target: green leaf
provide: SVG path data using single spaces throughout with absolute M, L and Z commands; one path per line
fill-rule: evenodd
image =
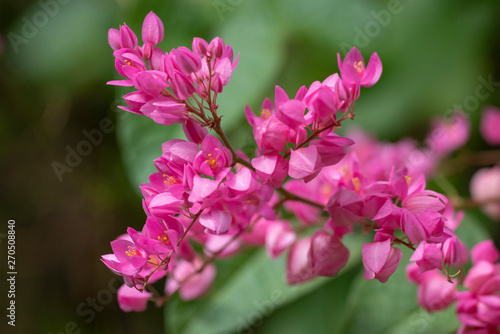
M 201 300 L 190 302 L 182 302 L 175 297 L 167 303 L 165 314 L 167 332 L 176 334 L 202 333 L 206 334 L 239 331 L 244 330 L 250 326 L 255 327 L 274 311 L 300 297 L 314 290 L 331 279 L 325 278 L 318 278 L 304 284 L 293 286 L 288 286 L 285 281 L 285 255 L 274 261 L 270 260 L 263 250 L 258 250 L 248 258 L 236 258 L 229 262 L 219 260 L 218 267 L 219 272 L 215 285 L 209 295 Z M 361 246 L 365 239 L 355 235 L 350 235 L 344 239 L 347 246 L 351 251 L 350 261 L 338 275 L 341 276 L 360 261 L 360 252 Z
M 417 287 L 406 280 L 405 273 L 405 268 L 411 255 L 411 250 L 403 250 L 404 255 L 397 270 L 385 284 L 375 280 L 365 280 L 361 271 L 352 287 L 348 300 L 344 319 L 346 319 L 342 327 L 342 331 L 355 334 L 362 333 L 430 333 L 447 333 L 458 328 L 458 321 L 453 311 L 453 306 L 451 311 L 428 314 L 417 306 L 416 295 Z
M 302 296 L 289 304 L 279 309 L 270 317 L 265 319 L 260 326 L 253 325 L 254 332 L 258 334 L 265 334 L 284 333 L 291 334 L 314 333 L 327 333 L 329 334 L 338 333 L 338 324 L 342 322 L 343 312 L 346 305 L 346 300 L 349 293 L 351 284 L 359 274 L 360 262 L 357 258 L 358 263 L 348 270 L 343 269 L 342 273 L 338 276 L 328 280 L 324 285 L 306 295 Z
M 162 155 L 161 144 L 169 139 L 182 137 L 183 135 L 181 126 L 176 126 L 166 127 L 156 123 L 144 116 L 128 113 L 124 111 L 118 111 L 122 114 L 118 117 L 117 128 L 117 137 L 122 153 L 122 159 L 124 163 L 129 180 L 134 188 L 139 192 L 139 186 L 141 183 L 148 182 L 148 176 L 156 170 L 153 160 Z
M 75 89 L 83 87 L 97 78 L 102 80 L 105 73 L 110 73 L 113 66 L 111 55 L 112 51 L 107 45 L 107 38 L 108 22 L 115 7 L 110 2 L 92 0 L 88 1 L 66 1 L 61 4 L 57 2 L 52 2 L 50 10 L 44 10 L 39 1 L 34 3 L 14 25 L 11 32 L 21 38 L 21 44 L 13 44 L 6 50 L 19 71 L 27 81 L 38 83 L 43 88 L 48 85 L 61 86 L 65 89 Z M 91 17 L 92 24 L 88 24 Z

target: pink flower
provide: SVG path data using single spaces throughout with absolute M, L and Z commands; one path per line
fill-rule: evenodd
M 311 246 L 311 237 L 306 237 L 298 240 L 293 244 L 288 255 L 287 262 L 287 270 L 286 275 L 287 283 L 291 285 L 301 283 L 309 280 L 315 277 L 310 263 L 308 254 Z
M 335 276 L 346 264 L 349 258 L 349 251 L 342 243 L 336 235 L 331 235 L 323 229 L 318 229 L 313 235 L 311 239 L 311 247 L 309 253 L 309 261 L 311 264 L 312 269 L 315 274 L 321 276 Z
M 112 49 L 116 51 L 116 50 L 124 48 L 133 49 L 138 45 L 138 40 L 136 34 L 125 24 L 122 26 L 120 26 L 120 30 L 114 29 L 110 29 L 108 32 L 108 42 Z
M 463 323 L 464 328 L 472 327 L 485 330 L 494 330 L 490 333 L 495 333 L 494 329 L 497 329 L 500 324 L 500 273 L 498 264 L 494 265 L 485 261 L 482 261 L 472 267 L 464 281 L 464 286 L 470 289 L 470 291 L 459 292 L 457 306 L 458 319 Z
M 145 44 L 142 49 L 143 54 L 144 58 L 150 58 L 152 54 L 154 47 L 163 40 L 164 34 L 164 27 L 162 22 L 160 18 L 156 14 L 151 11 L 146 16 L 143 23 L 142 30 L 142 39 Z
M 494 245 L 492 240 L 485 240 L 475 245 L 472 251 L 471 255 L 473 264 L 477 264 L 481 261 L 485 261 L 490 263 L 494 263 L 499 261 L 500 257 L 500 253 Z
M 143 58 L 141 56 L 137 51 L 130 49 L 119 49 L 112 54 L 115 56 L 115 67 L 118 73 L 122 76 L 128 78 L 127 80 L 120 80 L 110 81 L 106 83 L 112 85 L 125 86 L 133 86 L 134 84 L 132 80 L 136 74 L 146 70 Z
M 152 97 L 158 97 L 161 93 L 168 85 L 166 82 L 167 76 L 164 72 L 152 70 L 147 71 L 143 71 L 139 72 L 132 78 L 135 86 L 139 91 L 143 92 Z
M 179 47 L 174 53 L 175 57 L 175 61 L 177 65 L 183 74 L 187 76 L 191 74 L 200 70 L 201 68 L 201 58 L 186 47 Z
M 193 166 L 199 173 L 214 177 L 218 180 L 226 176 L 232 162 L 232 153 L 225 147 L 222 144 L 217 138 L 211 135 L 207 135 L 203 140 L 201 146 L 201 150 L 194 159 Z
M 363 205 L 363 199 L 355 191 L 342 188 L 335 193 L 330 199 L 325 207 L 332 219 L 332 224 L 335 226 L 348 226 L 361 220 L 361 217 Z
M 146 252 L 140 247 L 132 242 L 130 238 L 125 238 L 121 239 L 118 239 L 111 242 L 111 246 L 114 254 L 103 255 L 101 259 L 106 266 L 118 275 L 127 276 L 133 276 L 141 271 L 148 258 Z
M 450 306 L 455 301 L 456 283 L 449 282 L 445 276 L 439 271 L 435 269 L 421 274 L 420 280 L 419 278 L 417 295 L 418 299 L 418 304 L 429 312 L 434 312 L 443 310 Z
M 122 285 L 117 292 L 117 297 L 119 305 L 122 311 L 127 312 L 135 311 L 136 312 L 140 312 L 145 311 L 147 307 L 147 303 L 148 299 L 152 297 L 152 293 L 146 291 L 142 292 L 133 287 L 129 287 L 126 285 Z
M 231 196 L 236 196 L 246 194 L 254 193 L 260 186 L 256 178 L 256 174 L 247 167 L 242 167 L 234 174 L 232 173 L 228 175 L 226 179 L 225 184 L 231 191 Z
M 189 202 L 194 203 L 198 202 L 206 204 L 203 207 L 209 206 L 219 198 L 219 187 L 220 181 L 207 178 L 203 178 L 198 175 L 194 175 L 192 182 L 192 186 L 191 193 L 188 199 Z
M 202 215 L 201 213 L 199 220 L 200 224 L 206 227 L 206 232 L 216 234 L 218 235 L 227 233 L 231 225 L 232 219 L 231 213 L 226 211 L 221 210 L 215 207 L 210 207 L 212 208 L 206 210 Z
M 478 330 L 482 330 L 486 333 L 494 333 L 500 324 L 500 264 L 492 262 L 498 259 L 498 252 L 490 241 L 485 241 L 475 246 L 472 251 L 472 256 L 474 265 L 469 271 L 463 283 L 464 287 L 468 288 L 469 291 L 458 292 L 457 310 L 458 318 L 463 324 L 461 331 L 466 334 L 470 328 L 474 328 Z
M 195 91 L 195 87 L 193 82 L 190 78 L 183 74 L 179 71 L 175 70 L 171 79 L 171 83 L 172 89 L 177 97 L 181 100 L 186 100 L 193 95 Z
M 219 37 L 215 37 L 208 45 L 206 49 L 210 57 L 221 58 L 223 54 L 225 48 L 225 44 L 223 40 Z
M 256 158 L 252 159 L 251 163 L 260 179 L 263 184 L 271 184 L 275 188 L 280 188 L 288 174 L 288 161 L 284 159 L 281 155 L 276 152 L 268 153 Z
M 413 244 L 418 244 L 423 240 L 427 240 L 433 237 L 441 236 L 443 232 L 444 223 L 442 215 L 432 210 L 427 210 L 420 214 L 416 214 L 406 209 L 403 208 L 401 218 L 401 229 L 408 237 Z
M 231 256 L 238 252 L 240 249 L 240 243 L 241 243 L 239 239 L 234 239 L 234 235 L 226 234 L 222 235 L 210 234 L 206 234 L 206 240 L 204 244 L 204 249 L 205 253 L 209 256 L 217 255 L 217 258 L 223 258 Z
M 172 250 L 176 251 L 178 241 L 184 232 L 184 228 L 178 219 L 171 216 L 167 216 L 162 221 L 153 217 L 148 217 L 145 225 L 141 233 L 137 233 L 134 229 L 130 229 L 129 234 L 136 245 L 142 247 L 148 254 L 159 255 L 164 254 Z
M 466 116 L 466 115 L 461 112 L 455 112 L 451 117 L 451 119 L 445 120 L 435 120 L 429 135 L 426 137 L 426 142 L 430 149 L 438 154 L 447 154 L 456 150 L 466 144 L 470 135 L 470 122 Z
M 307 146 L 309 147 L 304 147 L 291 151 L 289 163 L 289 168 L 288 173 L 290 177 L 297 179 L 304 179 L 305 182 L 308 182 L 316 177 L 321 170 L 323 166 L 320 155 L 318 154 L 318 150 L 316 146 Z
M 295 241 L 296 237 L 295 232 L 291 228 L 287 221 L 275 221 L 270 223 L 267 227 L 265 240 L 267 253 L 270 258 L 274 259 L 278 258 L 281 253 L 291 245 Z
M 199 56 L 202 57 L 207 55 L 208 44 L 205 40 L 201 38 L 195 37 L 194 39 L 193 37 L 192 48 L 193 52 Z
M 442 269 L 442 258 L 440 246 L 439 244 L 432 243 L 428 243 L 424 241 L 416 248 L 409 261 L 415 261 L 418 266 L 420 274 L 429 270 L 438 269 Z
M 172 215 L 178 214 L 180 209 L 181 205 L 184 201 L 180 200 L 172 195 L 170 192 L 165 192 L 157 195 L 152 198 L 148 206 L 149 212 L 155 217 L 161 219 L 165 219 Z
M 365 63 L 359 50 L 354 46 L 345 56 L 343 64 L 339 53 L 338 56 L 338 64 L 342 79 L 344 81 L 355 86 L 371 87 L 378 81 L 382 73 L 382 64 L 377 53 L 373 53 L 371 56 L 367 66 L 365 68 Z M 359 88 L 355 88 L 355 92 L 357 89 L 357 93 L 353 94 L 356 100 L 359 93 Z
M 420 192 L 412 194 L 408 196 L 404 199 L 401 206 L 416 214 L 420 214 L 427 210 L 433 211 L 441 214 L 445 212 L 444 211 L 448 202 L 447 198 L 443 195 L 433 191 L 429 190 L 425 190 Z
M 172 98 L 161 95 L 155 98 L 150 100 L 146 103 L 140 108 L 140 112 L 154 120 L 156 123 L 164 125 L 171 125 L 175 123 L 179 123 L 187 118 L 185 106 L 183 103 L 179 103 Z
M 291 129 L 277 118 L 275 114 L 271 114 L 270 116 L 266 118 L 263 122 L 259 122 L 253 129 L 253 133 L 258 147 L 263 154 L 269 153 L 275 151 L 282 152 L 287 141 Z
M 191 142 L 193 142 L 197 144 L 201 144 L 203 140 L 208 134 L 208 130 L 204 127 L 199 124 L 200 123 L 195 122 L 190 119 L 187 119 L 185 123 L 183 123 L 183 129 L 187 139 Z
M 441 250 L 443 258 L 443 263 L 445 266 L 450 265 L 458 265 L 465 264 L 467 261 L 468 250 L 462 241 L 458 239 L 454 232 L 445 227 L 443 233 L 447 238 L 442 244 Z
M 496 146 L 500 145 L 500 109 L 495 107 L 491 106 L 486 108 L 482 112 L 482 116 L 480 126 L 480 130 L 482 135 L 486 142 L 491 145 Z
M 140 110 L 144 104 L 145 104 L 152 98 L 143 92 L 138 91 L 134 91 L 123 96 L 123 97 L 125 101 L 130 107 L 131 108 L 120 106 L 118 107 L 122 109 L 136 114 L 142 115 L 143 114 Z
M 471 198 L 482 205 L 481 207 L 484 212 L 493 219 L 500 220 L 500 166 L 496 166 L 491 168 L 484 168 L 477 171 L 472 178 L 470 185 Z
M 316 89 L 311 85 L 309 93 L 306 98 L 308 108 L 312 111 L 311 117 L 314 122 L 318 123 L 325 122 L 329 120 L 335 120 L 337 111 L 341 108 L 342 102 L 338 98 L 338 97 L 330 87 L 323 85 Z
M 198 146 L 194 143 L 179 139 L 172 139 L 162 144 L 162 158 L 165 158 L 168 162 L 168 167 L 173 170 L 177 170 L 179 175 L 182 175 L 183 168 L 186 163 L 193 163 L 195 158 L 198 153 Z M 163 168 L 159 168 L 160 171 Z
M 195 299 L 200 297 L 208 291 L 216 274 L 216 267 L 212 264 L 208 264 L 203 267 L 203 262 L 198 258 L 194 258 L 191 262 L 183 260 L 179 261 L 173 270 L 171 279 L 167 279 L 165 288 L 165 292 L 170 295 L 178 291 L 181 299 L 187 301 Z
M 402 257 L 402 252 L 400 249 L 392 247 L 390 243 L 390 239 L 384 240 L 386 241 L 371 243 L 365 243 L 362 247 L 362 260 L 364 267 L 364 278 L 368 280 L 373 279 L 377 279 L 384 284 L 395 271 Z

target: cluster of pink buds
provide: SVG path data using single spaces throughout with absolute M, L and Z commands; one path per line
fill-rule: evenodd
M 134 86 L 137 90 L 125 95 L 124 99 L 130 107 L 119 107 L 125 110 L 134 113 L 148 116 L 159 124 L 170 125 L 177 123 L 184 124 L 185 130 L 190 131 L 194 138 L 198 138 L 199 124 L 206 126 L 209 120 L 205 115 L 205 111 L 216 112 L 217 108 L 216 102 L 217 96 L 229 81 L 238 59 L 234 60 L 232 48 L 217 37 L 209 43 L 200 38 L 194 38 L 191 50 L 183 46 L 165 53 L 158 45 L 163 39 L 164 31 L 163 22 L 151 11 L 144 20 L 142 32 L 143 46 L 139 46 L 137 36 L 127 25 L 120 26 L 120 30 L 110 29 L 108 35 L 109 44 L 114 49 L 115 65 L 118 73 L 128 79 L 111 81 L 107 84 L 122 86 Z
M 500 265 L 499 261 L 500 257 L 498 252 L 491 240 L 487 240 L 476 245 L 472 250 L 471 254 L 473 266 L 469 271 L 463 282 L 464 287 L 469 290 L 457 293 L 457 311 L 459 320 L 463 323 L 459 333 L 497 333 L 500 326 Z
M 418 303 L 428 311 L 433 312 L 445 309 L 453 303 L 457 303 L 456 311 L 462 324 L 458 334 L 471 333 L 497 333 L 500 325 L 500 274 L 499 253 L 490 239 L 475 245 L 471 252 L 473 266 L 463 281 L 463 286 L 468 290 L 462 291 L 457 291 L 458 280 L 449 281 L 436 268 L 422 273 L 418 269 L 416 264 L 412 264 L 407 267 L 407 276 L 410 281 L 418 285 Z
M 266 98 L 257 116 L 247 105 L 245 112 L 257 145 L 255 157 L 251 159 L 232 147 L 221 126 L 222 117 L 218 112 L 217 98 L 229 81 L 240 56 L 234 60 L 233 49 L 217 36 L 210 42 L 195 37 L 191 50 L 183 46 L 165 53 L 157 45 L 164 39 L 163 23 L 152 11 L 144 19 L 142 33 L 143 45 L 139 46 L 135 33 L 126 25 L 109 31 L 109 43 L 114 51 L 116 70 L 126 79 L 108 82 L 113 85 L 133 86 L 136 90 L 123 96 L 128 105 L 124 110 L 146 116 L 163 125 L 182 124 L 187 140 L 173 139 L 162 144 L 162 155 L 154 161 L 157 171 L 149 176 L 149 182 L 141 185 L 146 222 L 140 231 L 129 227 L 126 234 L 111 242 L 112 254 L 103 255 L 102 260 L 107 267 L 124 278 L 125 285 L 118 290 L 118 300 L 123 311 L 143 311 L 149 299 L 161 306 L 171 294 L 178 293 L 183 300 L 198 298 L 208 291 L 216 275 L 215 259 L 234 255 L 247 246 L 263 246 L 272 260 L 287 253 L 287 282 L 294 285 L 321 276 L 335 276 L 346 264 L 350 254 L 342 239 L 346 234 L 358 232 L 373 232 L 373 242 L 364 243 L 361 251 L 365 278 L 386 282 L 395 271 L 403 257 L 400 245 L 414 250 L 408 270 L 408 279 L 419 286 L 418 303 L 430 312 L 441 310 L 458 300 L 458 312 L 465 334 L 469 328 L 494 328 L 499 325 L 499 290 L 498 254 L 491 243 L 479 244 L 472 252 L 474 267 L 464 281 L 467 292 L 457 292 L 456 272 L 467 260 L 468 250 L 453 232 L 462 220 L 463 212 L 455 212 L 446 196 L 426 188 L 426 179 L 439 161 L 465 144 L 469 136 L 470 124 L 464 114 L 454 114 L 450 122 L 436 121 L 426 140 L 427 148 L 421 149 L 407 139 L 394 144 L 381 143 L 358 130 L 348 134 L 357 141 L 338 136 L 335 132 L 345 119 L 354 119 L 354 106 L 362 87 L 372 87 L 381 77 L 382 63 L 375 52 L 366 66 L 359 49 L 352 48 L 343 60 L 338 56 L 340 75 L 336 73 L 307 87 L 302 85 L 292 99 L 281 87 L 276 86 L 274 100 Z M 166 276 L 165 296 L 161 296 L 151 285 Z M 487 123 L 488 141 L 494 142 L 499 138 Z M 286 219 L 285 211 L 298 219 Z M 498 114 L 490 114 L 493 123 Z

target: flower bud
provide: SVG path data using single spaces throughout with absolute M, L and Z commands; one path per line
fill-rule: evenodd
M 484 212 L 493 219 L 500 220 L 500 165 L 492 168 L 484 168 L 477 171 L 472 178 L 470 185 L 471 196 L 473 200 L 481 204 L 481 207 Z
M 187 75 L 187 76 L 194 72 L 196 72 L 201 69 L 201 58 L 186 47 L 179 47 L 175 53 L 175 60 L 177 65 L 183 74 Z
M 483 110 L 482 115 L 480 126 L 480 130 L 483 137 L 490 145 L 496 146 L 500 145 L 500 131 L 498 130 L 500 127 L 500 109 L 493 107 L 488 107 Z
M 221 38 L 217 37 L 215 37 L 210 43 L 207 48 L 207 51 L 209 55 L 216 58 L 220 58 L 222 56 L 225 46 L 224 42 Z
M 155 46 L 163 40 L 164 34 L 164 28 L 163 24 L 161 20 L 155 13 L 151 11 L 147 15 L 144 20 L 142 28 L 142 39 L 145 44 L 151 44 Z
M 193 40 L 192 47 L 193 52 L 199 56 L 201 57 L 206 56 L 207 52 L 208 44 L 204 39 L 195 37 Z
M 152 293 L 146 291 L 140 292 L 136 288 L 132 287 L 128 287 L 127 285 L 122 285 L 117 292 L 117 297 L 119 305 L 122 311 L 127 312 L 135 311 L 136 312 L 141 312 L 146 310 L 147 306 L 147 302 L 149 298 L 153 296 Z

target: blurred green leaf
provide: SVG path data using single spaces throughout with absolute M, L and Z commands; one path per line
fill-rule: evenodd
M 165 315 L 166 319 L 167 333 L 202 333 L 207 334 L 240 331 L 250 326 L 255 327 L 275 310 L 312 291 L 330 280 L 326 278 L 319 278 L 301 285 L 293 286 L 287 286 L 285 279 L 285 255 L 273 262 L 262 249 L 256 251 L 249 259 L 241 258 L 234 259 L 228 264 L 223 261 L 219 261 L 218 266 L 219 275 L 216 279 L 216 283 L 209 295 L 200 300 L 192 302 L 183 302 L 175 298 L 167 303 Z M 349 235 L 344 239 L 346 246 L 352 251 L 348 264 L 339 274 L 339 278 L 354 266 L 360 262 L 361 254 L 360 250 L 365 238 L 358 235 Z M 230 270 L 225 266 L 231 266 Z
M 365 280 L 361 271 L 354 283 L 350 292 L 344 317 L 345 321 L 338 333 L 346 332 L 355 334 L 362 333 L 417 333 L 449 333 L 454 329 L 458 328 L 458 322 L 453 310 L 446 312 L 428 314 L 417 306 L 416 295 L 417 287 L 406 280 L 405 273 L 406 264 L 411 255 L 411 251 L 403 249 L 404 255 L 397 270 L 385 284 L 375 280 Z
M 54 1 L 49 12 L 37 2 L 32 5 L 17 22 L 10 32 L 19 35 L 23 42 L 15 47 L 13 43 L 7 50 L 13 61 L 26 79 L 40 83 L 73 88 L 78 88 L 97 78 L 102 78 L 104 73 L 112 73 L 112 51 L 107 44 L 107 33 L 109 22 L 114 6 L 109 2 L 93 1 L 73 1 L 62 4 Z

